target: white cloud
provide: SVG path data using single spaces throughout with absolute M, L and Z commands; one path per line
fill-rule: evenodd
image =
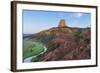
M 75 13 L 71 15 L 73 16 L 71 17 L 77 17 L 78 18 L 84 15 L 84 13 Z

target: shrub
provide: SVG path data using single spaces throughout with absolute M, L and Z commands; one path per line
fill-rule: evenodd
M 51 51 L 57 48 L 59 45 L 51 41 L 52 42 L 49 42 L 47 46 L 49 52 L 50 51 Z
M 84 41 L 88 44 L 90 43 L 90 38 L 86 38 Z
M 78 31 L 74 33 L 75 41 L 79 42 L 77 41 L 81 40 L 79 39 L 83 37 L 82 35 L 82 31 Z

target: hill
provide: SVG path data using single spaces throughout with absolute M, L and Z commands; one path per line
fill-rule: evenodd
M 64 20 L 61 20 L 59 23 L 58 27 L 54 27 L 47 30 L 42 31 L 38 33 L 25 37 L 24 39 L 28 39 L 32 41 L 38 42 L 43 44 L 47 47 L 47 51 L 41 55 L 37 61 L 52 61 L 67 60 L 75 60 L 86 59 L 90 59 L 91 57 L 91 51 L 90 53 L 91 49 L 90 43 L 91 37 L 91 33 L 90 35 L 91 31 L 90 28 L 84 28 L 72 27 L 68 27 L 65 22 Z

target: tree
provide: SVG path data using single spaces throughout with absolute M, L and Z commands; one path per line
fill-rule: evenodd
M 77 42 L 81 39 L 79 38 L 82 38 L 82 31 L 77 30 L 79 31 L 75 32 L 74 37 L 75 37 L 75 41 Z

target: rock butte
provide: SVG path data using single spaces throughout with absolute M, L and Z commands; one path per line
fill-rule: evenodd
M 67 27 L 66 23 L 64 19 L 61 19 L 59 23 L 58 27 Z

